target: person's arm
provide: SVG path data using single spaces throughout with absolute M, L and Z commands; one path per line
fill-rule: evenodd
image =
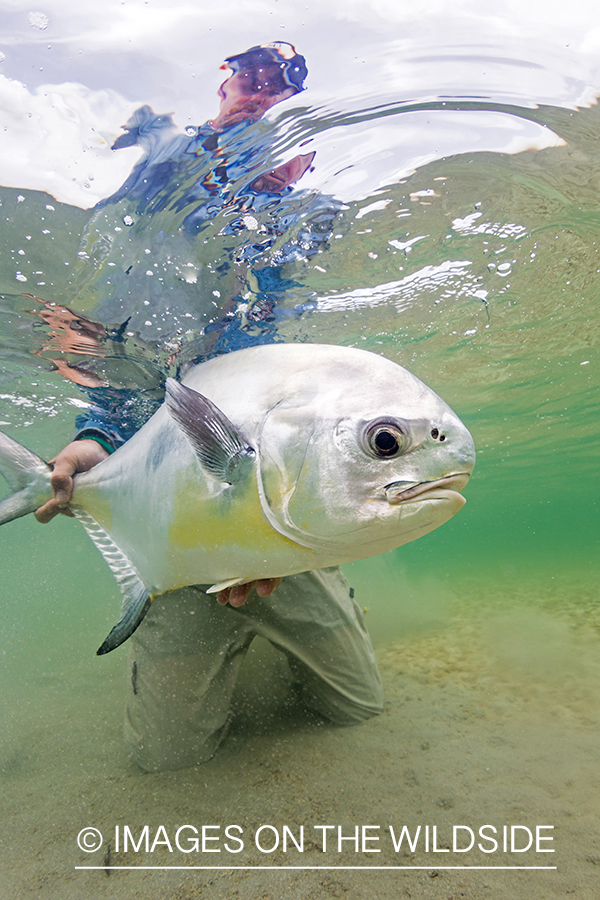
M 155 384 L 151 384 L 141 390 L 105 387 L 90 388 L 86 392 L 90 404 L 75 419 L 76 432 L 73 441 L 92 439 L 105 444 L 108 451 L 113 452 L 129 439 L 147 422 L 164 401 L 164 376 L 157 376 Z
M 288 162 L 281 165 L 260 176 L 250 184 L 250 189 L 259 192 L 266 192 L 277 193 L 282 191 L 286 188 L 300 180 L 302 177 L 311 166 L 316 154 L 313 152 L 308 154 L 298 156 Z
M 170 114 L 156 114 L 147 104 L 136 110 L 126 124 L 122 126 L 123 132 L 113 143 L 111 149 L 118 150 L 127 147 L 139 146 L 144 152 L 121 187 L 111 195 L 99 201 L 94 208 L 99 209 L 118 202 L 125 197 L 130 196 L 135 199 L 147 201 L 159 191 L 167 181 L 172 168 L 171 161 L 189 142 L 189 136 L 179 133 Z

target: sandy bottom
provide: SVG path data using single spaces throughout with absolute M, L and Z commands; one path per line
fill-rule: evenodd
M 148 776 L 127 761 L 122 745 L 123 659 L 81 667 L 52 665 L 21 690 L 17 684 L 2 698 L 6 724 L 0 739 L 2 898 L 90 898 L 274 900 L 281 898 L 490 898 L 501 900 L 575 897 L 579 900 L 597 900 L 600 880 L 600 702 L 597 688 L 600 672 L 600 617 L 597 588 L 587 581 L 518 579 L 491 590 L 489 581 L 463 581 L 453 595 L 431 584 L 421 605 L 408 599 L 397 638 L 380 645 L 379 658 L 386 691 L 386 713 L 358 727 L 332 728 L 283 705 L 271 669 L 279 664 L 259 647 L 247 663 L 239 720 L 214 760 L 198 768 Z M 523 826 L 513 833 L 520 848 L 537 826 L 555 826 L 540 833 L 555 852 L 503 852 L 503 826 Z M 214 852 L 183 852 L 174 843 L 178 827 L 194 826 Z M 99 829 L 104 839 L 99 850 L 87 853 L 77 847 L 77 835 L 87 825 Z M 149 848 L 122 852 L 123 831 L 127 825 L 137 842 L 148 825 Z M 107 866 L 238 866 L 233 869 L 118 870 Z M 493 845 L 476 834 L 484 824 L 497 828 L 498 851 L 485 854 Z M 449 866 L 556 866 L 550 869 L 453 869 Z M 397 840 L 405 824 L 414 843 L 395 850 L 390 825 Z M 452 826 L 472 828 L 476 845 L 468 852 L 469 832 L 461 828 L 455 853 Z M 185 828 L 178 841 L 187 850 L 194 832 Z M 360 870 L 328 866 L 422 867 Z M 320 869 L 242 868 L 258 866 L 302 866 Z M 119 826 L 120 849 L 115 846 L 115 826 Z M 98 870 L 77 870 L 77 866 L 103 866 Z M 374 613 L 374 631 L 383 630 Z

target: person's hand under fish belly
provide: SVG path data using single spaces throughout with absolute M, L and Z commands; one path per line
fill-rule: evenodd
M 108 451 L 96 441 L 91 439 L 83 439 L 78 441 L 73 441 L 57 454 L 50 462 L 52 466 L 51 485 L 54 492 L 54 497 L 35 511 L 35 518 L 42 524 L 48 524 L 58 513 L 72 517 L 69 507 L 73 489 L 73 476 L 79 472 L 87 471 L 109 456 Z M 269 597 L 281 582 L 282 578 L 270 578 L 234 586 L 221 591 L 216 595 L 217 602 L 221 605 L 229 604 L 235 608 L 244 605 L 253 587 L 260 598 Z

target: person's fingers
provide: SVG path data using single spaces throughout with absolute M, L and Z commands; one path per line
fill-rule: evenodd
M 59 508 L 54 498 L 53 498 L 33 513 L 37 521 L 42 524 L 48 524 L 56 515 L 61 514 L 71 517 L 74 515 L 66 508 Z
M 239 607 L 244 605 L 252 589 L 255 588 L 259 597 L 269 597 L 277 588 L 281 584 L 282 578 L 269 578 L 234 586 L 220 591 L 217 595 L 217 602 L 221 605 L 225 605 L 229 602 L 232 607 Z
M 256 586 L 257 582 L 253 580 L 253 582 L 235 586 L 230 589 L 229 602 L 232 607 L 241 607 L 246 601 L 251 590 Z
M 231 589 L 227 588 L 217 593 L 217 602 L 221 605 L 226 605 L 229 601 L 229 597 Z
M 269 597 L 277 588 L 281 584 L 282 578 L 271 578 L 269 579 L 262 579 L 257 582 L 256 587 L 257 594 L 261 597 Z
M 50 481 L 54 494 L 54 498 L 58 507 L 67 507 L 71 499 L 73 488 L 73 475 L 76 470 L 74 463 L 70 461 L 57 461 L 51 476 Z
M 38 522 L 45 524 L 49 522 L 60 512 L 70 515 L 68 508 L 73 493 L 73 477 L 76 473 L 86 471 L 103 460 L 109 455 L 107 450 L 96 441 L 89 439 L 73 442 L 58 453 L 49 463 L 54 468 L 49 480 L 55 497 L 44 504 L 34 513 Z
M 59 510 L 54 499 L 52 499 L 39 508 L 33 513 L 37 521 L 42 524 L 48 524 L 59 512 Z
M 222 590 L 217 595 L 217 601 L 221 606 L 230 603 L 232 607 L 240 607 L 245 603 L 250 592 L 257 582 L 251 582 Z

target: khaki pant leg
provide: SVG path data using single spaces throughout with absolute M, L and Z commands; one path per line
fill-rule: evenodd
M 231 608 L 219 606 L 214 596 L 207 596 L 199 587 L 187 587 L 157 598 L 140 626 L 130 640 L 129 671 L 125 723 L 125 739 L 133 759 L 145 770 L 154 772 L 195 765 L 211 758 L 227 731 L 231 716 L 231 700 L 240 665 L 255 633 L 253 623 L 239 618 Z
M 371 641 L 365 626 L 363 612 L 352 598 L 348 582 L 336 567 L 288 576 L 270 598 L 263 600 L 254 596 L 238 610 L 239 614 L 253 620 L 256 633 L 267 639 L 286 654 L 291 669 L 300 689 L 303 702 L 337 724 L 350 724 L 364 720 L 381 712 L 383 708 L 383 691 Z
M 337 724 L 352 724 L 381 712 L 383 705 L 382 687 L 372 647 L 364 625 L 362 612 L 350 597 L 349 584 L 337 569 L 290 575 L 270 598 L 260 599 L 254 593 L 242 608 L 220 607 L 213 595 L 206 595 L 200 587 L 183 588 L 155 600 L 143 622 L 131 638 L 125 736 L 133 758 L 146 771 L 176 769 L 208 761 L 224 737 L 231 720 L 231 702 L 239 668 L 253 637 L 260 634 L 285 653 L 305 704 Z

